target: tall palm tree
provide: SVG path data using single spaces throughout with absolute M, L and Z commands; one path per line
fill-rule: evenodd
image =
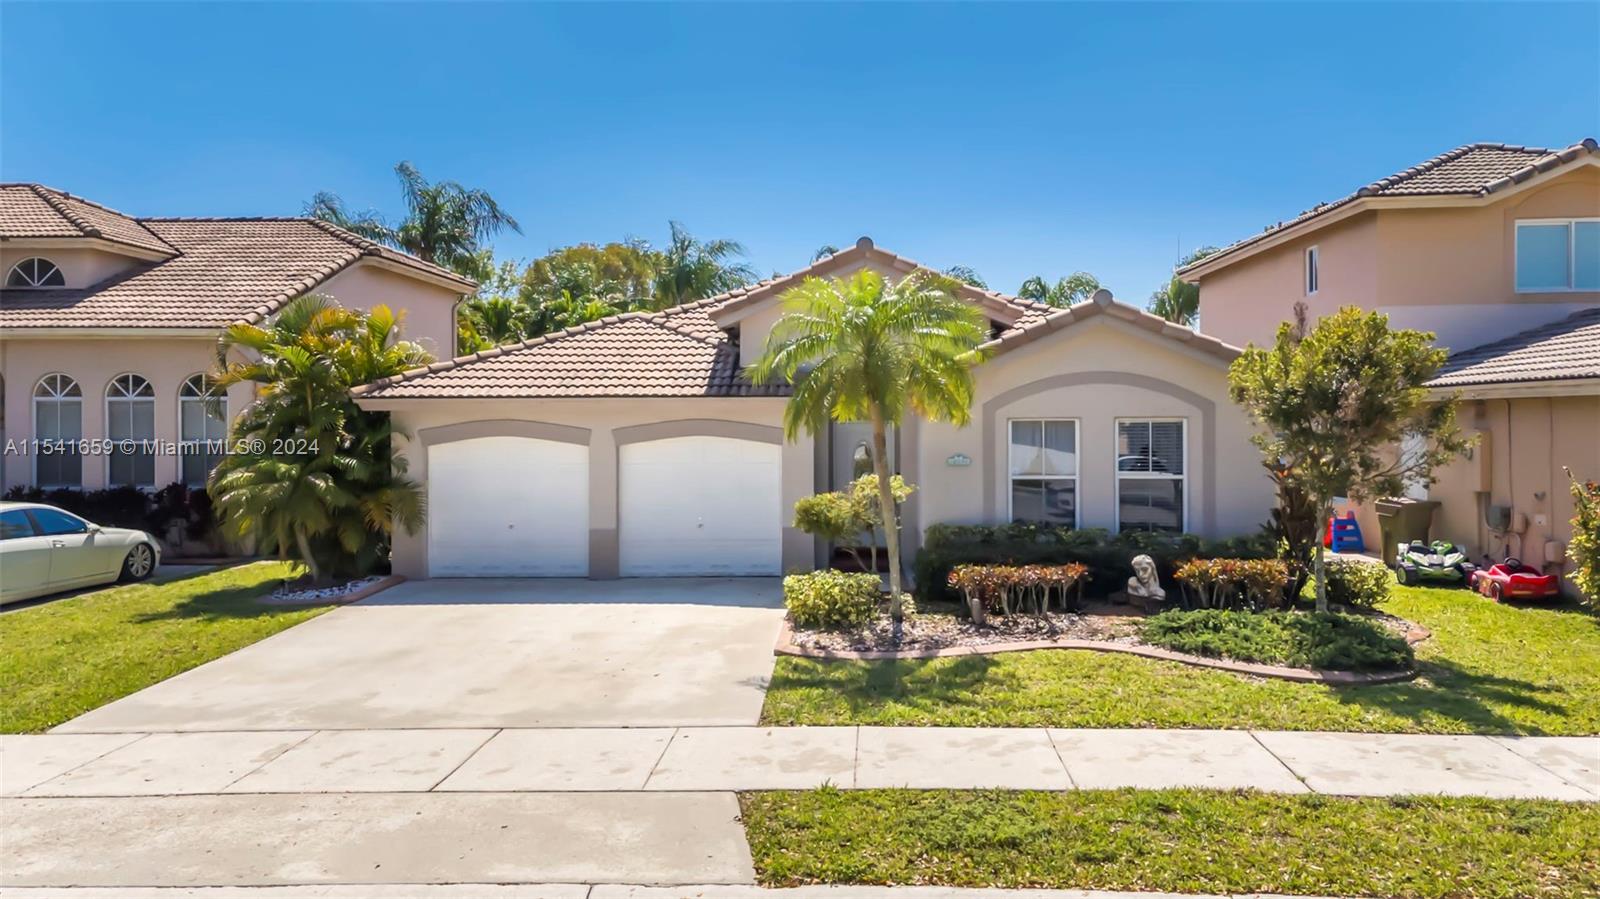
M 863 269 L 846 278 L 809 278 L 783 295 L 783 313 L 770 334 L 762 355 L 747 371 L 754 383 L 788 381 L 794 388 L 784 413 L 784 431 L 791 440 L 801 432 L 820 434 L 834 421 L 871 421 L 873 436 L 871 451 L 888 551 L 892 617 L 898 633 L 903 614 L 898 522 L 887 459 L 887 433 L 910 413 L 931 420 L 967 425 L 975 387 L 972 367 L 978 360 L 977 348 L 987 335 L 984 317 L 976 307 L 958 297 L 959 285 L 947 275 L 919 270 L 891 286 L 879 273 Z
M 1149 311 L 1178 324 L 1191 327 L 1197 324 L 1199 313 L 1199 286 L 1185 281 L 1174 272 L 1167 285 L 1152 293 L 1148 307 Z M 1217 252 L 1218 248 L 1210 245 L 1198 249 L 1184 257 L 1175 268 L 1181 268 Z
M 403 460 L 391 460 L 392 429 L 386 414 L 361 410 L 348 396 L 353 386 L 428 363 L 433 358 L 415 344 L 398 340 L 400 317 L 381 305 L 366 313 L 345 310 L 324 297 L 306 296 L 287 304 L 270 325 L 235 325 L 227 330 L 219 344 L 219 371 L 213 376 L 219 390 L 241 382 L 254 384 L 258 398 L 235 420 L 232 443 L 240 450 L 224 457 L 212 473 L 208 487 L 223 520 L 241 537 L 254 537 L 284 557 L 295 556 L 319 582 L 332 570 L 368 571 L 382 558 L 396 523 L 412 532 L 420 525 L 424 508 L 419 486 L 403 476 Z
M 969 285 L 982 289 L 988 289 L 988 284 L 974 269 L 969 266 L 957 264 L 946 268 L 943 273 L 948 276 Z
M 1059 279 L 1053 286 L 1041 276 L 1030 277 L 1019 287 L 1017 295 L 1022 298 L 1063 308 L 1085 300 L 1102 287 L 1097 278 L 1089 273 L 1080 271 Z
M 841 251 L 839 248 L 830 244 L 826 244 L 819 247 L 814 253 L 810 261 L 814 263 L 837 254 Z
M 481 245 L 505 229 L 521 233 L 520 225 L 484 190 L 467 188 L 455 181 L 428 182 L 409 160 L 395 165 L 407 209 L 406 216 L 392 226 L 371 210 L 359 213 L 350 212 L 336 194 L 319 191 L 305 207 L 305 214 L 335 224 L 369 239 L 400 248 L 420 258 L 470 277 L 482 273 Z
M 735 260 L 747 254 L 744 246 L 737 241 L 727 240 L 698 241 L 680 222 L 671 221 L 668 245 L 660 252 L 658 272 L 655 281 L 655 300 L 661 307 L 668 307 L 720 294 L 757 280 L 758 274 L 747 264 Z

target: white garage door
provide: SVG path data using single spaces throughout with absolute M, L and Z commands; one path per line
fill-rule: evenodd
M 694 436 L 623 445 L 619 451 L 619 563 L 622 576 L 772 575 L 781 574 L 780 445 L 720 437 Z
M 550 577 L 583 577 L 588 575 L 588 446 L 522 437 L 494 436 L 439 444 L 428 449 L 428 560 L 430 577 L 519 576 Z

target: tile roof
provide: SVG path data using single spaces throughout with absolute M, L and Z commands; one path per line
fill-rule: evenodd
M 177 252 L 134 218 L 100 205 L 42 185 L 27 183 L 0 183 L 0 236 L 9 238 L 56 237 L 98 238 L 169 256 Z
M 327 223 L 305 218 L 126 219 L 169 253 L 167 258 L 139 264 L 88 288 L 0 290 L 0 328 L 15 329 L 75 327 L 220 329 L 240 320 L 257 320 L 363 258 L 377 258 L 458 285 L 464 294 L 476 285 L 448 270 L 375 243 Z M 39 205 L 50 192 L 0 190 L 0 221 L 6 229 L 27 227 L 35 237 L 77 226 L 51 220 Z M 103 217 L 119 215 L 85 202 L 103 222 L 101 233 L 110 233 L 113 225 Z
M 722 298 L 714 298 L 658 312 L 628 313 L 424 367 L 356 388 L 354 394 L 368 398 L 680 397 L 711 396 L 782 396 L 788 393 L 787 385 L 753 386 L 740 375 L 737 344 L 706 314 Z
M 1462 146 L 1360 188 L 1348 196 L 1316 206 L 1287 221 L 1280 222 L 1179 270 L 1179 274 L 1214 263 L 1284 231 L 1300 226 L 1363 199 L 1381 197 L 1436 196 L 1484 197 L 1570 162 L 1600 153 L 1600 145 L 1593 137 L 1561 149 L 1539 148 L 1493 143 L 1475 143 Z
M 716 320 L 721 313 L 795 282 L 794 276 L 782 276 L 698 302 L 654 313 L 630 313 L 423 367 L 355 389 L 354 394 L 365 399 L 738 396 L 787 396 L 788 385 L 752 385 L 741 376 L 737 346 Z M 1005 352 L 1098 314 L 1110 314 L 1229 361 L 1240 350 L 1134 307 L 1112 301 L 1109 291 L 1098 291 L 1093 301 L 1063 309 L 973 288 L 972 302 L 1003 304 L 1016 313 L 1016 324 L 983 346 L 992 353 Z M 871 249 L 870 241 L 863 240 L 857 248 Z
M 1600 378 L 1600 307 L 1595 307 L 1500 340 L 1454 353 L 1429 386 L 1442 388 Z

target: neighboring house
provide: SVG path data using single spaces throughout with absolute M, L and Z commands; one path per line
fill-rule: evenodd
M 858 472 L 869 432 L 859 423 L 837 423 L 824 435 L 785 442 L 781 426 L 786 387 L 750 385 L 741 368 L 759 355 L 780 310 L 780 296 L 805 278 L 840 276 L 867 267 L 897 279 L 920 266 L 863 240 L 798 272 L 707 300 L 653 313 L 631 313 L 427 367 L 356 389 L 362 407 L 388 411 L 411 438 L 399 448 L 428 494 L 429 517 L 423 532 L 395 535 L 394 568 L 406 576 L 526 576 L 771 575 L 817 563 L 826 549 L 792 527 L 792 503 L 813 492 L 841 487 Z M 994 337 L 986 346 L 969 428 L 909 420 L 894 440 L 895 467 L 920 488 L 904 512 L 912 549 L 929 523 L 1035 521 L 1083 527 L 1189 531 L 1217 537 L 1255 532 L 1274 501 L 1243 412 L 1228 400 L 1226 369 L 1238 349 L 1099 294 L 1090 302 L 1060 309 L 966 287 L 962 294 L 990 319 Z
M 1305 302 L 1311 321 L 1348 304 L 1388 313 L 1392 326 L 1432 331 L 1454 354 L 1434 386 L 1464 396 L 1460 424 L 1479 433 L 1482 442 L 1471 458 L 1447 467 L 1431 489 L 1412 493 L 1440 502 L 1432 534 L 1466 545 L 1475 555 L 1517 555 L 1534 565 L 1559 560 L 1573 512 L 1563 466 L 1581 478 L 1600 478 L 1600 211 L 1600 146 L 1591 138 L 1558 151 L 1487 143 L 1460 147 L 1283 222 L 1183 269 L 1179 275 L 1199 285 L 1205 331 L 1234 344 L 1270 342 L 1279 323 L 1292 317 L 1295 303 Z M 1377 517 L 1370 509 L 1357 510 L 1370 548 L 1378 545 Z
M 232 322 L 264 320 L 293 297 L 309 292 L 327 293 L 349 308 L 366 309 L 381 303 L 405 312 L 404 334 L 442 357 L 454 353 L 454 305 L 475 286 L 458 275 L 319 221 L 289 218 L 136 218 L 38 184 L 0 184 L 0 376 L 0 444 L 10 447 L 3 458 L 4 487 L 27 485 L 92 489 L 124 485 L 156 489 L 177 480 L 199 486 L 217 457 L 205 444 L 225 435 L 225 417 L 237 413 L 252 396 L 247 385 L 230 391 L 221 418 L 206 408 L 204 374 L 215 365 L 218 336 Z M 90 452 L 36 453 L 34 441 L 129 440 L 145 441 L 131 452 L 90 443 Z

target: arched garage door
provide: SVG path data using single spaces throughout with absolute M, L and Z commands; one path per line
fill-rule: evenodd
M 775 444 L 723 437 L 689 436 L 621 445 L 619 449 L 619 563 L 622 576 L 773 575 L 781 574 L 781 447 Z
M 435 445 L 428 448 L 428 568 L 431 577 L 515 576 L 532 577 L 583 577 L 588 575 L 588 446 L 512 435 L 468 439 Z

